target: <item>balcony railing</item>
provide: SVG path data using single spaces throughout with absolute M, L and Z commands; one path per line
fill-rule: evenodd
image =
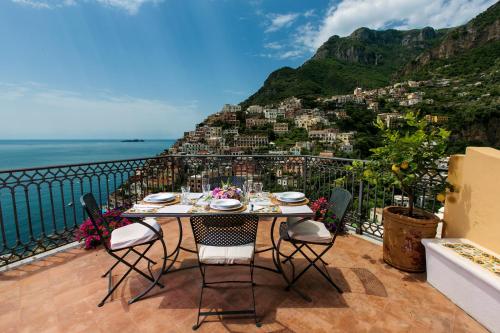
M 257 155 L 239 156 L 189 155 L 183 156 L 171 155 L 158 157 L 22 169 L 0 171 L 0 267 L 74 241 L 74 232 L 86 217 L 78 201 L 82 193 L 93 192 L 105 209 L 129 205 L 140 200 L 147 194 L 162 191 L 179 191 L 181 185 L 189 183 L 194 191 L 201 191 L 201 177 L 206 174 L 210 177 L 227 176 L 236 176 L 263 182 L 266 191 L 301 190 L 312 200 L 322 196 L 328 197 L 332 188 L 338 185 L 347 189 L 353 194 L 353 204 L 347 218 L 347 226 L 358 232 L 381 239 L 383 232 L 381 217 L 381 208 L 390 204 L 407 205 L 407 197 L 393 188 L 372 187 L 345 169 L 354 160 L 337 158 L 324 158 L 312 156 L 289 156 Z M 434 185 L 445 177 L 447 170 L 438 170 L 431 174 L 423 176 L 417 190 L 416 205 L 434 211 L 441 207 L 435 200 Z

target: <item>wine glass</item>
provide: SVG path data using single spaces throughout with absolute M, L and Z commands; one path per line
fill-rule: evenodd
M 184 186 L 181 186 L 181 203 L 184 204 L 189 204 L 189 202 L 190 186 L 188 185 Z

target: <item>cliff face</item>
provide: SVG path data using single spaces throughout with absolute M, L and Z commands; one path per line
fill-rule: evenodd
M 500 3 L 496 3 L 486 11 L 469 22 L 465 25 L 450 29 L 439 44 L 432 48 L 425 51 L 409 64 L 408 64 L 404 70 L 405 73 L 410 73 L 421 69 L 433 61 L 449 59 L 467 52 L 470 50 L 480 48 L 486 45 L 500 41 Z
M 378 31 L 365 28 L 360 28 L 355 31 L 348 37 L 342 38 L 338 36 L 333 36 L 318 49 L 312 60 L 334 59 L 345 62 L 376 66 L 382 64 L 386 59 L 393 60 L 389 53 L 394 47 L 407 56 L 417 54 L 423 50 L 434 44 L 441 34 L 430 27 L 422 29 L 403 31 L 394 30 Z

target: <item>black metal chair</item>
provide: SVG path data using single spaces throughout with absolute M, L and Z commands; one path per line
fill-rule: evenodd
M 156 278 L 151 270 L 151 265 L 157 263 L 145 255 L 156 242 L 160 242 L 163 249 L 163 258 L 167 257 L 166 243 L 163 239 L 163 233 L 160 225 L 152 218 L 147 218 L 143 220 L 138 220 L 134 223 L 121 227 L 111 231 L 107 222 L 101 213 L 101 210 L 92 193 L 88 193 L 81 196 L 80 200 L 92 223 L 97 233 L 100 240 L 108 254 L 117 260 L 102 277 L 108 276 L 109 280 L 108 285 L 108 293 L 97 306 L 102 307 L 106 301 L 129 274 L 133 270 L 151 282 L 151 284 L 142 292 L 129 301 L 130 304 L 140 299 L 144 296 L 156 285 L 164 287 L 159 281 L 163 271 L 165 270 L 166 260 L 162 258 L 163 262 L 162 268 L 159 272 Z M 129 268 L 114 286 L 112 282 L 112 270 L 120 263 L 125 265 Z M 98 226 L 99 219 L 110 234 L 110 238 L 109 245 Z M 140 270 L 136 265 L 143 259 L 148 262 L 148 274 Z M 132 252 L 139 256 L 129 262 L 125 260 L 125 257 Z M 137 250 L 136 247 L 147 246 L 142 252 Z M 126 251 L 121 256 L 116 253 L 121 251 Z
M 209 215 L 193 216 L 190 220 L 196 244 L 198 261 L 202 278 L 202 282 L 199 301 L 197 321 L 193 328 L 194 331 L 200 327 L 200 316 L 225 315 L 253 315 L 257 326 L 260 327 L 256 312 L 255 303 L 254 283 L 253 278 L 255 246 L 258 224 L 258 218 L 256 215 L 242 214 L 229 214 L 227 215 Z M 237 283 L 250 284 L 252 291 L 252 299 L 253 309 L 224 311 L 211 311 L 203 312 L 201 311 L 204 288 L 208 287 L 215 284 L 222 284 L 224 283 Z M 207 281 L 207 266 L 225 266 L 227 265 L 248 265 L 250 269 L 250 280 L 239 280 Z
M 286 222 L 282 222 L 280 226 L 280 237 L 277 244 L 277 254 L 278 258 L 277 262 L 287 284 L 286 290 L 289 290 L 304 274 L 308 270 L 313 266 L 340 294 L 342 291 L 333 281 L 326 267 L 327 263 L 322 258 L 333 246 L 338 235 L 344 228 L 344 220 L 352 200 L 352 196 L 350 192 L 341 188 L 334 188 L 331 195 L 329 213 L 336 216 L 336 225 L 333 234 L 327 229 L 323 222 L 293 218 L 289 218 Z M 309 263 L 299 274 L 295 275 L 295 267 L 292 259 L 299 252 Z M 280 250 L 282 242 L 288 242 L 294 247 L 294 251 L 289 255 L 283 254 Z M 290 280 L 284 272 L 282 264 L 290 261 L 292 268 L 292 276 Z M 324 246 L 321 252 L 317 253 L 310 245 Z M 304 248 L 308 249 L 314 256 L 312 258 L 304 252 Z M 324 271 L 317 266 L 318 260 L 323 265 Z M 311 301 L 309 297 L 299 292 L 304 299 Z M 282 262 L 280 256 L 285 258 Z
M 218 176 L 216 177 L 210 178 L 210 184 L 212 189 L 216 187 L 221 187 L 223 182 L 224 183 L 229 183 L 241 189 L 245 181 L 245 177 L 239 176 Z

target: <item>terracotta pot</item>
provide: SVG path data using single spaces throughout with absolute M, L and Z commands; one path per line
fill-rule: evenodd
M 390 206 L 383 209 L 384 232 L 383 239 L 383 258 L 386 263 L 401 270 L 411 272 L 425 272 L 425 249 L 421 242 L 421 238 L 435 238 L 437 227 L 439 220 L 434 214 L 418 209 L 414 209 L 414 214 L 420 218 L 405 216 L 409 208 L 396 206 Z

